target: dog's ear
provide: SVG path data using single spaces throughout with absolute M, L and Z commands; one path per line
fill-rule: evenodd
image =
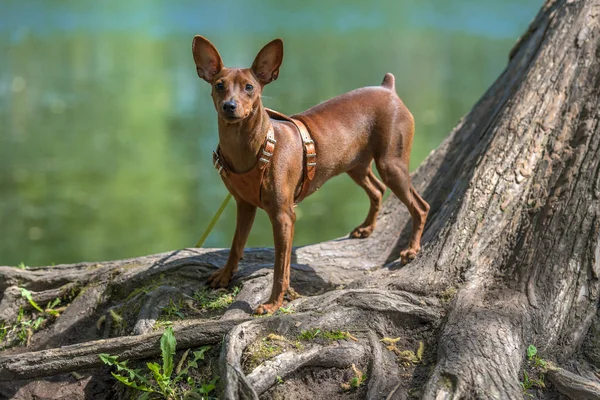
M 210 83 L 214 77 L 223 67 L 222 59 L 214 45 L 208 40 L 202 36 L 196 35 L 193 40 L 192 47 L 193 56 L 197 71 L 199 77 Z
M 263 86 L 277 79 L 279 71 L 283 58 L 283 41 L 280 39 L 275 39 L 262 48 L 256 57 L 252 65 L 251 70 Z

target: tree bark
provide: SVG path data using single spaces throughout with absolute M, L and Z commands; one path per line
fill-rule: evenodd
M 222 398 L 293 398 L 300 387 L 308 398 L 361 398 L 488 399 L 523 398 L 523 370 L 533 368 L 526 360 L 526 348 L 533 343 L 543 358 L 552 362 L 545 388 L 527 392 L 538 398 L 600 398 L 600 381 L 596 372 L 600 365 L 599 279 L 600 255 L 600 0 L 548 0 L 511 52 L 508 67 L 446 139 L 412 175 L 413 184 L 431 206 L 420 255 L 405 267 L 398 262 L 399 249 L 407 243 L 411 225 L 409 213 L 393 195 L 384 205 L 374 234 L 368 239 L 342 239 L 293 249 L 292 286 L 305 297 L 288 302 L 293 313 L 236 323 L 269 295 L 273 252 L 270 248 L 247 250 L 234 284 L 244 283 L 236 301 L 214 326 L 215 332 L 227 332 L 219 361 Z M 81 336 L 68 334 L 90 325 L 116 307 L 146 309 L 145 313 L 132 314 L 120 334 L 131 334 L 139 320 L 152 319 L 153 302 L 162 293 L 131 295 L 135 288 L 157 281 L 187 295 L 204 285 L 205 278 L 227 260 L 226 249 L 188 249 L 169 253 L 114 262 L 70 265 L 24 270 L 0 266 L 0 314 L 9 321 L 30 304 L 21 298 L 16 286 L 28 288 L 40 302 L 71 290 L 80 293 L 57 320 L 60 329 L 47 329 L 33 336 L 29 352 L 95 338 L 94 332 Z M 291 339 L 312 328 L 349 331 L 357 342 L 312 344 L 301 351 L 287 351 L 245 374 L 241 360 L 249 345 L 274 333 Z M 37 368 L 34 374 L 21 367 L 41 354 L 10 349 L 0 359 L 0 379 L 53 375 L 70 369 Z M 366 387 L 350 393 L 323 383 L 319 393 L 310 385 L 328 369 L 328 381 L 346 379 L 352 363 L 367 371 Z M 424 352 L 412 362 L 403 350 L 414 351 L 424 343 Z M 97 365 L 95 361 L 72 364 L 77 369 Z M 67 355 L 69 349 L 56 349 L 57 354 Z M 285 381 L 281 385 L 271 378 L 279 376 Z M 191 347 L 207 341 L 186 342 Z M 385 338 L 400 338 L 392 345 Z

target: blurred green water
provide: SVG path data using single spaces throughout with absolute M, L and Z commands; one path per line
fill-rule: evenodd
M 30 265 L 122 258 L 193 246 L 227 192 L 211 165 L 211 151 L 217 143 L 216 119 L 207 84 L 197 78 L 191 56 L 191 38 L 198 32 L 215 43 L 228 66 L 248 66 L 264 43 L 278 36 L 285 40 L 285 56 L 279 79 L 264 90 L 266 106 L 291 114 L 356 87 L 379 84 L 385 72 L 395 73 L 398 93 L 415 116 L 416 130 L 411 165 L 413 169 L 436 146 L 505 67 L 509 50 L 540 7 L 541 0 L 502 1 L 354 1 L 252 2 L 235 0 L 220 2 L 197 1 L 63 2 L 4 1 L 0 7 L 0 266 L 23 262 Z M 347 176 L 336 177 L 297 208 L 296 246 L 343 236 L 365 219 L 369 199 Z M 235 224 L 235 208 L 232 201 L 205 246 L 229 247 Z M 248 246 L 272 246 L 271 226 L 263 212 L 259 212 Z

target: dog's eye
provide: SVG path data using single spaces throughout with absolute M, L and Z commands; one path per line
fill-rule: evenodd
M 246 84 L 245 89 L 247 91 L 252 91 L 254 89 L 253 85 L 249 84 Z
M 222 82 L 218 82 L 215 86 L 215 89 L 220 91 L 224 89 L 224 84 Z

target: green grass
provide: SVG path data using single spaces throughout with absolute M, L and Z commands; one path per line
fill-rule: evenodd
M 266 360 L 270 359 L 282 353 L 283 351 L 283 347 L 270 338 L 266 337 L 249 345 L 244 352 L 243 362 L 245 370 L 252 371 Z
M 298 335 L 298 339 L 308 341 L 318 339 L 324 339 L 333 341 L 336 340 L 347 340 L 351 339 L 356 340 L 349 332 L 340 331 L 339 329 L 331 331 L 326 330 L 322 330 L 318 328 L 314 328 L 303 331 Z
M 343 340 L 347 340 L 351 338 L 349 332 L 345 332 L 338 330 L 321 330 L 317 328 L 315 328 L 308 330 L 304 330 L 298 335 L 298 339 L 306 341 L 314 340 L 318 338 L 322 339 L 326 339 L 332 341 Z
M 61 314 L 56 308 L 61 302 L 60 297 L 48 302 L 45 307 L 42 307 L 34 300 L 31 292 L 24 288 L 19 288 L 23 298 L 27 300 L 30 305 L 33 309 L 31 312 L 27 312 L 20 306 L 16 321 L 12 322 L 6 321 L 0 321 L 0 350 L 19 345 L 26 344 L 34 333 L 46 326 L 49 322 L 54 320 Z
M 197 292 L 193 296 L 193 298 L 197 303 L 200 309 L 209 310 L 217 310 L 225 308 L 232 304 L 235 298 L 240 292 L 240 287 L 235 286 L 231 292 L 217 291 L 212 290 L 205 288 Z
M 175 318 L 180 319 L 185 319 L 185 314 L 183 311 L 184 307 L 185 307 L 182 300 L 180 300 L 176 303 L 170 298 L 169 304 L 162 309 L 161 315 L 161 319 L 171 320 Z
M 287 308 L 282 306 L 282 307 L 279 308 L 278 313 L 281 314 L 294 314 L 295 312 L 291 307 L 287 307 Z

